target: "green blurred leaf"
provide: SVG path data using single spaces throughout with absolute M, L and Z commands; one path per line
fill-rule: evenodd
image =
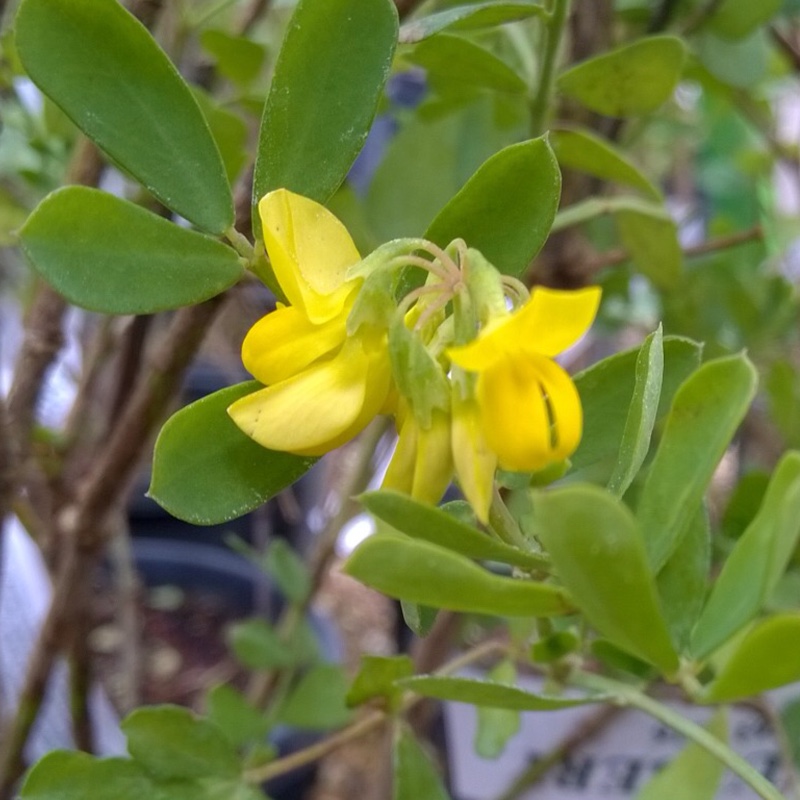
M 247 160 L 247 149 L 248 131 L 247 124 L 241 116 L 223 107 L 212 99 L 212 97 L 199 89 L 195 89 L 194 94 L 202 110 L 221 155 L 228 180 L 233 183 L 239 175 Z
M 733 540 L 740 538 L 758 512 L 766 493 L 770 480 L 770 473 L 757 469 L 748 471 L 740 478 L 728 500 L 720 525 L 722 534 Z
M 22 248 L 38 272 L 55 288 L 73 303 L 87 309 L 115 314 L 144 314 L 198 303 L 220 293 L 238 281 L 245 274 L 241 262 L 233 249 L 203 234 L 180 227 L 127 201 L 98 190 L 70 185 L 48 195 L 33 212 L 20 232 Z
M 562 73 L 556 84 L 564 94 L 577 100 L 590 109 L 608 116 L 617 117 L 648 113 L 655 110 L 670 97 L 681 76 L 686 50 L 683 40 L 673 36 L 663 35 L 643 38 L 632 43 L 582 62 Z
M 438 614 L 438 609 L 401 599 L 401 610 L 404 621 L 409 628 L 417 637 L 426 637 L 430 632 Z
M 397 530 L 413 538 L 427 541 L 473 559 L 497 561 L 528 569 L 541 567 L 541 557 L 523 551 L 494 539 L 474 527 L 464 523 L 445 511 L 417 502 L 408 496 L 394 491 L 384 490 L 362 494 L 359 499 L 368 511 Z
M 780 715 L 788 740 L 794 764 L 800 767 L 800 699 L 796 699 L 785 705 L 781 710 Z
M 709 31 L 703 31 L 694 37 L 693 49 L 701 63 L 714 78 L 729 86 L 741 89 L 752 89 L 764 79 L 768 73 L 770 46 L 766 32 L 762 29 L 758 29 L 743 39 L 731 40 L 720 37 Z
M 587 173 L 603 180 L 612 181 L 637 188 L 655 201 L 663 199 L 660 190 L 621 152 L 610 143 L 600 138 L 587 130 L 561 128 L 550 132 L 550 138 L 556 157 L 561 165 Z
M 800 377 L 790 362 L 786 360 L 779 360 L 771 365 L 765 382 L 769 400 L 771 417 L 790 446 L 800 446 Z
M 477 709 L 477 722 L 475 738 L 475 752 L 483 758 L 493 759 L 502 754 L 508 742 L 520 730 L 520 714 L 518 710 L 499 708 L 489 706 L 479 705 Z M 489 673 L 487 677 L 493 683 L 509 685 L 516 685 L 516 669 L 512 660 L 507 659 L 498 663 Z
M 240 762 L 233 747 L 220 729 L 212 723 L 198 717 L 186 708 L 165 705 L 140 708 L 128 715 L 120 724 L 128 742 L 128 751 L 155 779 L 164 780 L 187 778 L 194 779 L 203 777 L 236 778 L 240 771 Z
M 396 726 L 393 747 L 393 800 L 451 800 L 444 787 L 441 776 L 411 732 L 401 723 Z
M 427 605 L 454 610 L 497 615 L 522 616 L 546 616 L 568 612 L 571 604 L 563 591 L 551 585 L 497 576 L 477 566 L 466 557 L 421 540 L 413 540 L 393 534 L 377 534 L 370 537 L 357 548 L 344 565 L 345 573 L 389 596 Z
M 239 747 L 250 742 L 264 739 L 270 724 L 264 715 L 248 703 L 244 696 L 230 684 L 220 684 L 211 689 L 207 697 L 208 717 L 225 735 L 230 743 L 235 747 Z
M 14 232 L 23 225 L 28 215 L 28 211 L 7 190 L 0 186 L 0 247 L 10 246 L 16 242 Z
M 55 101 L 87 136 L 94 141 L 168 207 L 205 230 L 220 234 L 233 223 L 232 199 L 220 156 L 204 119 L 187 85 L 145 28 L 115 0 L 23 0 L 16 17 L 16 46 L 27 73 L 45 94 Z
M 608 486 L 608 490 L 620 497 L 626 492 L 642 465 L 647 455 L 660 401 L 664 367 L 663 335 L 661 325 L 658 329 L 646 338 L 640 349 L 636 360 L 635 383 L 621 442 L 618 460 Z
M 478 88 L 510 93 L 525 94 L 528 85 L 512 68 L 488 50 L 466 39 L 441 33 L 431 38 L 427 38 L 406 55 L 410 61 L 425 69 L 427 82 L 437 93 L 446 94 L 450 88 Z
M 636 348 L 606 358 L 576 375 L 575 380 L 581 399 L 584 419 L 582 440 L 577 451 L 571 458 L 574 471 L 601 471 L 597 481 L 607 482 L 616 463 L 620 449 L 635 386 L 635 372 L 640 349 Z M 700 365 L 701 346 L 689 339 L 667 336 L 663 340 L 664 364 L 662 387 L 657 419 L 661 418 L 668 410 L 678 386 Z
M 658 287 L 662 289 L 674 288 L 681 278 L 683 257 L 678 237 L 676 225 L 665 208 L 652 206 L 641 203 L 635 204 L 631 203 L 630 207 L 617 210 L 614 216 L 615 222 L 622 242 L 631 257 L 637 270 L 646 276 Z
M 227 641 L 238 661 L 249 669 L 262 670 L 292 666 L 297 663 L 296 655 L 289 643 L 284 641 L 273 627 L 261 618 L 253 618 L 231 625 L 228 630 Z
M 464 30 L 496 26 L 508 22 L 525 19 L 534 16 L 544 17 L 546 12 L 542 5 L 531 2 L 479 2 L 469 5 L 459 6 L 413 20 L 402 25 L 399 36 L 399 42 L 406 44 L 415 43 L 440 32 L 445 29 Z
M 636 800 L 677 800 L 714 800 L 725 768 L 721 761 L 695 742 L 689 742 L 679 754 L 653 777 L 636 795 Z M 706 730 L 722 741 L 727 741 L 727 719 L 725 709 L 721 709 L 712 718 L 706 726 Z
M 776 467 L 759 510 L 728 556 L 714 585 L 692 638 L 692 651 L 699 658 L 703 658 L 727 640 L 755 617 L 776 587 L 788 564 L 800 536 L 800 453 L 788 452 Z
M 406 655 L 387 657 L 367 655 L 362 654 L 360 668 L 347 694 L 346 701 L 348 706 L 355 706 L 377 697 L 384 697 L 391 701 L 398 696 L 398 688 L 394 685 L 397 680 L 411 676 L 414 672 L 414 664 L 410 657 Z
M 800 647 L 795 646 L 800 639 L 800 613 L 795 612 L 773 616 L 757 624 L 737 645 L 728 657 L 714 680 L 706 689 L 703 699 L 707 702 L 730 702 L 747 698 L 800 680 Z
M 207 29 L 200 34 L 200 42 L 203 48 L 214 57 L 219 73 L 240 86 L 246 86 L 257 77 L 264 62 L 266 53 L 263 46 L 242 36 L 234 36 L 222 30 L 212 29 Z
M 646 553 L 635 519 L 629 510 L 610 493 L 585 483 L 534 495 L 536 533 L 550 555 L 557 574 L 591 624 L 604 636 L 620 647 L 656 665 L 666 673 L 673 673 L 678 668 L 678 659 L 672 645 L 660 607 L 654 580 L 647 563 Z
M 713 31 L 720 36 L 731 39 L 740 39 L 753 33 L 755 29 L 771 20 L 782 7 L 783 0 L 762 0 L 758 3 L 751 0 L 722 0 L 715 8 L 706 25 Z
M 271 190 L 285 188 L 324 203 L 341 183 L 364 142 L 372 122 L 383 86 L 389 74 L 397 38 L 397 14 L 392 0 L 327 0 L 324 4 L 312 0 L 300 0 L 291 19 L 277 62 L 261 125 L 254 178 L 254 197 L 256 201 Z
M 711 564 L 711 537 L 706 509 L 702 505 L 696 512 L 678 546 L 657 576 L 657 586 L 662 608 L 674 643 L 680 652 L 685 652 L 688 648 L 692 630 L 700 615 L 706 595 Z
M 87 800 L 141 800 L 155 795 L 155 787 L 151 779 L 139 764 L 127 758 L 115 758 L 99 759 L 82 752 L 53 751 L 47 754 L 35 764 L 25 779 L 20 796 L 25 800 Z
M 174 516 L 194 524 L 205 525 L 217 524 L 241 516 L 259 506 L 303 475 L 314 463 L 315 459 L 265 449 L 246 436 L 228 417 L 226 410 L 234 401 L 260 388 L 257 382 L 246 382 L 219 391 L 190 405 L 174 414 L 163 427 L 156 442 L 149 495 Z
M 716 467 L 744 417 L 755 394 L 758 374 L 750 361 L 743 354 L 707 361 L 685 381 L 676 393 L 659 446 L 643 486 L 637 509 L 637 515 L 651 565 L 658 572 L 678 545 L 687 525 L 698 509 Z
M 345 702 L 347 693 L 348 683 L 342 669 L 339 665 L 324 663 L 313 666 L 303 674 L 286 699 L 280 706 L 277 713 L 277 720 L 284 724 L 299 728 L 315 730 L 324 730 L 339 727 L 347 723 L 352 715 Z
M 591 695 L 584 698 L 547 696 L 536 694 L 508 684 L 492 681 L 458 677 L 423 675 L 402 680 L 398 683 L 405 688 L 421 695 L 447 701 L 467 703 L 480 706 L 521 711 L 546 711 L 557 710 L 595 702 L 605 699 L 605 695 Z
M 547 238 L 554 219 L 560 197 L 561 177 L 557 162 L 545 136 L 507 147 L 488 159 L 439 213 L 426 232 L 426 237 L 444 247 L 456 238 L 464 238 L 470 247 L 477 249 L 502 273 L 520 275 L 539 251 Z
M 304 562 L 284 539 L 275 538 L 269 546 L 265 560 L 265 567 L 282 593 L 290 602 L 301 603 L 305 601 L 311 592 L 311 576 Z

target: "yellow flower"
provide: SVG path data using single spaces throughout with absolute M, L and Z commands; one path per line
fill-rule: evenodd
M 289 303 L 262 318 L 249 331 L 242 345 L 243 364 L 254 377 L 268 387 L 238 400 L 227 410 L 233 420 L 246 434 L 264 447 L 303 455 L 321 455 L 341 445 L 360 432 L 383 407 L 389 393 L 391 378 L 385 336 L 371 328 L 348 337 L 345 325 L 363 279 L 346 280 L 346 271 L 361 258 L 348 232 L 341 222 L 320 204 L 282 188 L 262 197 L 259 207 L 267 252 L 277 279 Z
M 448 354 L 454 364 L 477 374 L 476 397 L 480 412 L 481 429 L 489 448 L 497 455 L 500 466 L 509 470 L 534 471 L 566 458 L 577 448 L 582 433 L 582 409 L 577 391 L 570 377 L 552 358 L 576 342 L 592 324 L 599 304 L 600 291 L 597 287 L 568 292 L 537 287 L 528 302 L 517 312 L 494 319 L 469 344 L 448 350 Z

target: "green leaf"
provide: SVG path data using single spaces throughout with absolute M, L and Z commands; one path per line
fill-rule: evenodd
M 389 73 L 396 43 L 398 22 L 394 3 L 389 0 L 300 0 L 291 19 L 277 62 L 261 125 L 254 178 L 254 200 L 258 199 L 273 189 L 285 188 L 324 203 L 341 183 L 364 142 L 372 122 L 383 87 Z
M 347 723 L 352 715 L 345 702 L 348 685 L 341 666 L 325 663 L 313 666 L 303 674 L 287 698 L 278 709 L 277 720 L 284 724 L 304 729 L 323 730 L 339 727 Z
M 699 508 L 714 471 L 748 409 L 757 389 L 757 372 L 744 354 L 716 359 L 705 363 L 684 382 L 676 393 L 659 446 L 642 489 L 637 510 L 637 515 L 650 562 L 655 571 L 659 571 L 677 547 L 689 521 Z
M 777 14 L 783 4 L 783 0 L 763 0 L 757 3 L 750 0 L 723 0 L 715 9 L 707 24 L 714 33 L 725 38 L 734 39 L 740 39 L 753 33 L 755 29 L 768 22 Z
M 636 348 L 606 358 L 576 375 L 575 380 L 581 399 L 584 419 L 583 436 L 578 449 L 571 459 L 574 471 L 608 469 L 608 475 L 598 478 L 599 483 L 607 481 L 615 465 L 619 454 L 635 386 L 635 372 L 640 350 Z M 701 346 L 689 339 L 667 336 L 664 340 L 664 366 L 661 397 L 657 414 L 657 421 L 667 412 L 678 387 L 700 363 Z
M 510 93 L 525 94 L 528 85 L 510 66 L 488 50 L 466 39 L 445 34 L 426 39 L 416 46 L 407 56 L 408 60 L 426 69 L 426 79 L 435 91 L 445 95 L 449 89 L 478 88 Z
M 520 712 L 516 710 L 479 705 L 477 709 L 477 723 L 475 739 L 475 752 L 483 758 L 493 759 L 502 754 L 509 740 L 518 733 L 520 726 Z M 507 659 L 500 662 L 489 672 L 488 677 L 490 682 L 514 686 L 516 682 L 516 669 L 512 660 Z
M 682 264 L 683 258 L 675 223 L 664 208 L 646 207 L 643 202 L 640 206 L 617 210 L 614 217 L 623 245 L 630 255 L 637 270 L 646 276 L 660 289 L 672 289 L 679 283 L 683 269 Z
M 550 132 L 550 140 L 560 165 L 589 174 L 604 180 L 612 181 L 637 188 L 655 201 L 663 199 L 660 190 L 621 152 L 606 141 L 586 130 L 574 129 L 558 129 Z
M 702 31 L 693 39 L 693 49 L 701 63 L 716 80 L 739 89 L 752 89 L 764 79 L 768 73 L 770 53 L 770 41 L 765 30 L 757 29 L 746 38 L 735 40 L 722 38 L 709 31 Z
M 496 540 L 476 528 L 461 521 L 445 511 L 417 502 L 408 496 L 394 491 L 384 490 L 365 493 L 358 498 L 368 511 L 397 530 L 415 539 L 424 540 L 473 559 L 497 561 L 524 568 L 533 569 L 541 567 L 541 557 Z
M 311 590 L 311 577 L 307 568 L 302 560 L 284 539 L 277 538 L 272 541 L 266 554 L 265 567 L 282 593 L 292 603 L 303 603 L 309 595 Z
M 659 405 L 663 377 L 664 363 L 663 340 L 662 329 L 659 324 L 658 330 L 646 338 L 640 349 L 636 360 L 635 383 L 621 442 L 619 455 L 616 466 L 608 485 L 610 491 L 620 497 L 625 493 L 636 476 L 647 455 Z
M 673 36 L 663 35 L 643 38 L 632 43 L 582 62 L 563 73 L 558 79 L 557 85 L 560 91 L 592 110 L 608 116 L 619 117 L 648 113 L 655 110 L 670 97 L 680 78 L 687 49 L 682 40 Z
M 796 766 L 800 766 L 800 699 L 796 699 L 783 706 L 780 713 L 781 718 L 787 737 L 793 761 Z
M 673 641 L 680 652 L 685 652 L 688 648 L 692 630 L 701 613 L 706 595 L 711 562 L 711 539 L 708 516 L 702 505 L 696 512 L 678 546 L 657 576 L 657 585 L 661 603 Z
M 551 697 L 540 695 L 521 689 L 516 686 L 498 682 L 458 677 L 425 675 L 404 679 L 398 683 L 405 688 L 421 695 L 447 701 L 467 703 L 480 706 L 521 711 L 552 711 L 604 700 L 604 695 L 589 696 L 584 698 Z
M 654 578 L 648 566 L 645 549 L 634 517 L 620 501 L 607 492 L 595 486 L 577 484 L 545 493 L 536 493 L 534 505 L 537 534 L 550 556 L 559 577 L 591 624 L 604 636 L 623 649 L 654 664 L 668 674 L 676 671 L 678 663 L 659 604 Z
M 677 756 L 654 776 L 636 795 L 636 800 L 674 800 L 679 797 L 683 800 L 714 800 L 725 768 L 721 761 L 695 742 L 689 742 Z M 726 710 L 722 709 L 712 717 L 705 729 L 722 741 L 727 741 L 727 723 Z
M 571 604 L 563 591 L 551 585 L 497 576 L 477 566 L 465 557 L 424 541 L 407 539 L 393 534 L 377 534 L 370 537 L 357 548 L 344 565 L 345 573 L 389 596 L 427 605 L 454 610 L 496 615 L 521 616 L 545 616 L 567 613 Z
M 33 767 L 26 777 L 20 796 L 26 800 L 84 800 L 88 798 L 95 800 L 141 800 L 155 795 L 155 786 L 139 764 L 127 758 L 98 759 L 85 753 L 79 752 L 54 751 L 47 754 Z
M 236 778 L 240 771 L 240 762 L 233 747 L 220 729 L 212 723 L 198 717 L 186 708 L 165 705 L 140 708 L 129 715 L 121 722 L 121 727 L 127 738 L 129 752 L 153 777 L 160 780 L 171 779 L 211 777 Z
M 692 638 L 692 651 L 699 658 L 703 658 L 721 645 L 755 617 L 776 587 L 795 549 L 800 533 L 800 453 L 788 452 L 776 467 L 759 510 L 728 556 L 714 585 Z
M 545 136 L 505 148 L 488 159 L 440 212 L 427 230 L 426 237 L 444 247 L 456 238 L 465 238 L 469 246 L 479 250 L 501 273 L 520 275 L 539 251 L 547 238 L 554 219 L 560 197 L 561 177 L 557 162 Z
M 395 729 L 393 752 L 393 800 L 450 800 L 444 786 L 440 775 L 409 729 L 401 723 Z
M 412 44 L 434 35 L 446 29 L 463 30 L 497 26 L 507 22 L 525 19 L 534 16 L 544 17 L 547 13 L 541 5 L 530 2 L 481 2 L 469 5 L 459 6 L 413 20 L 402 25 L 399 35 L 399 42 L 406 44 Z
M 221 684 L 214 687 L 207 696 L 208 716 L 210 721 L 216 725 L 225 735 L 230 743 L 236 748 L 248 743 L 263 740 L 269 727 L 269 723 L 263 714 L 249 704 L 240 692 L 231 685 L 227 684 Z
M 707 687 L 703 699 L 707 702 L 731 702 L 747 698 L 800 680 L 800 647 L 795 646 L 800 639 L 800 613 L 795 612 L 773 616 L 757 624 L 737 645 L 725 662 L 714 681 Z
M 202 32 L 200 36 L 200 42 L 202 46 L 216 61 L 217 68 L 220 74 L 241 86 L 246 86 L 257 77 L 264 62 L 266 53 L 264 47 L 244 37 L 232 35 L 222 30 L 209 29 Z
M 203 234 L 180 227 L 134 204 L 101 191 L 85 187 L 69 186 L 60 189 L 47 196 L 34 211 L 20 232 L 22 248 L 38 272 L 72 303 L 91 310 L 114 314 L 145 314 L 198 303 L 220 293 L 238 281 L 245 274 L 240 260 L 233 249 Z
M 438 613 L 438 609 L 401 599 L 401 610 L 404 621 L 411 631 L 418 637 L 424 637 L 428 635 L 432 629 Z
M 265 449 L 246 436 L 228 417 L 226 410 L 234 401 L 262 387 L 257 382 L 246 382 L 219 391 L 190 405 L 174 414 L 163 427 L 156 442 L 152 476 L 149 495 L 173 515 L 188 522 L 201 525 L 219 524 L 247 513 L 262 504 L 303 475 L 314 463 L 315 459 Z
M 348 692 L 346 700 L 348 706 L 355 706 L 377 697 L 384 697 L 390 701 L 395 700 L 398 695 L 398 688 L 394 685 L 397 680 L 411 676 L 414 672 L 414 664 L 409 656 L 403 655 L 389 657 L 362 655 L 360 668 Z
M 16 18 L 16 46 L 29 77 L 72 118 L 78 127 L 168 207 L 205 230 L 220 234 L 233 223 L 232 199 L 220 156 L 206 123 L 187 85 L 145 28 L 115 0 L 23 0 Z
M 233 183 L 239 175 L 247 160 L 248 125 L 241 116 L 223 107 L 210 96 L 201 90 L 195 89 L 194 93 L 209 126 L 221 155 L 228 180 Z
M 259 618 L 254 618 L 232 625 L 228 630 L 228 643 L 240 663 L 252 670 L 262 670 L 292 666 L 296 663 L 296 656 L 289 644 L 283 641 L 275 629 L 264 620 Z

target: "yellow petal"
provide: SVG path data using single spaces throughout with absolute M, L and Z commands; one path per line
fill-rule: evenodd
M 466 369 L 473 371 L 483 371 L 500 358 L 502 353 L 523 352 L 554 356 L 571 346 L 583 336 L 594 320 L 600 300 L 601 289 L 594 287 L 573 291 L 564 291 L 538 287 L 533 290 L 530 300 L 520 309 L 514 313 L 497 319 L 485 327 L 476 339 L 466 345 L 448 350 L 448 355 L 453 362 Z
M 416 457 L 414 467 L 411 494 L 413 498 L 425 503 L 436 504 L 443 496 L 452 479 L 453 467 L 451 444 L 451 427 L 450 414 L 435 408 L 432 413 L 432 422 L 429 428 L 419 430 Z
M 346 282 L 346 270 L 361 258 L 349 234 L 343 224 L 323 206 L 310 199 L 282 189 L 268 193 L 258 204 L 267 252 L 277 279 L 291 305 L 299 307 L 315 323 L 324 322 L 341 313 L 350 290 L 361 281 Z
M 499 463 L 505 469 L 520 471 L 533 471 L 541 469 L 553 460 L 549 414 L 540 381 L 540 372 L 535 362 L 528 358 L 516 358 L 504 357 L 479 375 L 476 388 L 484 432 L 488 445 L 497 455 Z
M 338 348 L 346 338 L 346 316 L 339 315 L 320 325 L 315 325 L 299 310 L 293 306 L 276 309 L 255 323 L 246 336 L 242 345 L 242 360 L 246 369 L 258 380 L 267 385 L 275 384 L 301 372 L 311 363 Z
M 536 359 L 536 367 L 539 373 L 541 384 L 549 399 L 553 439 L 552 461 L 562 461 L 572 455 L 579 445 L 582 433 L 582 408 L 577 388 L 568 374 L 554 361 L 541 357 Z
M 315 363 L 296 376 L 242 398 L 228 409 L 231 418 L 248 436 L 267 448 L 303 455 L 321 455 L 343 444 L 362 430 L 377 413 L 384 402 L 389 389 L 390 369 L 388 359 L 378 351 L 366 352 L 359 337 L 349 338 L 335 358 Z
M 497 464 L 497 456 L 490 448 L 484 434 L 478 404 L 474 399 L 461 400 L 454 396 L 453 402 L 452 437 L 452 450 L 456 474 L 462 491 L 481 522 L 487 523 L 493 492 L 494 476 Z
M 406 413 L 399 430 L 398 438 L 394 452 L 388 466 L 382 482 L 381 488 L 394 490 L 407 494 L 411 494 L 413 485 L 415 464 L 417 451 L 418 429 L 416 422 L 411 413 Z

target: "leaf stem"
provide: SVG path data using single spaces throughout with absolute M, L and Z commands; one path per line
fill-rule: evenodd
M 224 233 L 225 236 L 240 256 L 247 260 L 248 264 L 253 260 L 255 252 L 254 247 L 246 237 L 242 234 L 232 225 Z
M 782 794 L 754 768 L 727 745 L 700 726 L 663 704 L 633 687 L 598 675 L 582 672 L 571 675 L 570 683 L 582 688 L 606 692 L 614 696 L 617 705 L 633 707 L 651 716 L 699 745 L 716 758 L 746 783 L 764 800 L 785 800 Z
M 530 127 L 532 136 L 539 136 L 546 130 L 550 106 L 554 91 L 556 67 L 564 29 L 569 10 L 570 0 L 553 0 L 550 16 L 545 27 L 545 46 L 539 78 L 539 85 L 530 107 L 531 118 Z

